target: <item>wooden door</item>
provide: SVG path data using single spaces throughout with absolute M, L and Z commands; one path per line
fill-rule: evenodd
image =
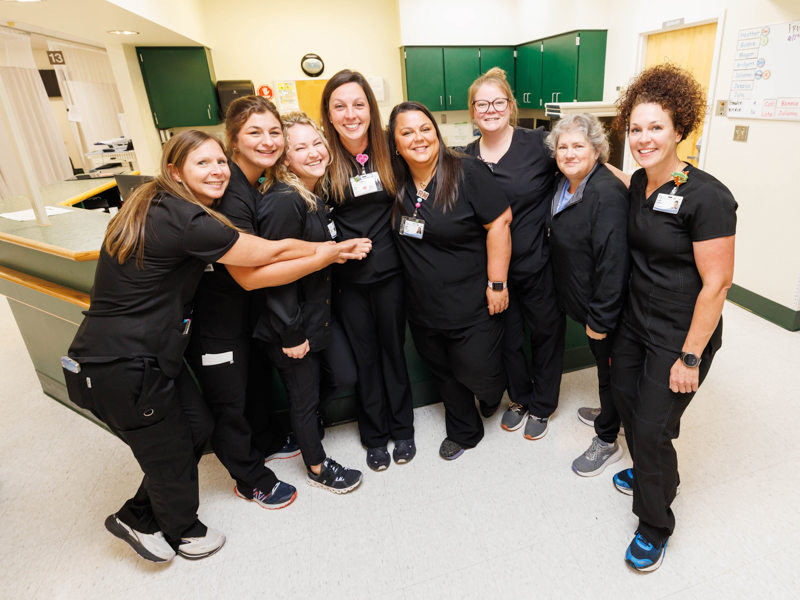
M 690 71 L 703 87 L 707 95 L 710 82 L 717 27 L 717 22 L 709 24 L 680 29 L 648 36 L 645 68 L 670 61 Z M 678 145 L 678 156 L 683 161 L 698 166 L 699 149 L 695 146 L 702 133 L 702 124 L 700 124 L 693 134 Z M 706 115 L 710 112 L 707 108 Z

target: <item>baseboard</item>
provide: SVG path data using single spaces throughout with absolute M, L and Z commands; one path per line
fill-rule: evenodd
M 800 330 L 800 311 L 795 311 L 737 285 L 733 284 L 727 294 L 727 300 L 750 312 L 792 332 Z

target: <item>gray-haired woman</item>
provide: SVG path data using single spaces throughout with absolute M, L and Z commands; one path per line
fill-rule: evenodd
M 573 470 L 580 476 L 595 476 L 622 457 L 623 452 L 616 440 L 620 429 L 620 418 L 615 408 L 610 385 L 610 358 L 613 336 L 622 307 L 629 269 L 629 257 L 626 232 L 629 209 L 629 195 L 625 185 L 605 164 L 609 155 L 609 145 L 601 124 L 595 116 L 588 114 L 569 115 L 557 121 L 545 142 L 555 157 L 563 177 L 557 182 L 551 207 L 549 240 L 558 300 L 563 312 L 585 327 L 589 345 L 597 363 L 601 409 L 582 408 L 578 410 L 579 419 L 595 426 L 596 435 L 587 451 L 573 462 Z

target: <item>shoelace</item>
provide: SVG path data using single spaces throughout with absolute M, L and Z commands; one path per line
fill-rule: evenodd
M 273 493 L 275 492 L 280 484 L 280 482 L 277 482 L 269 494 L 265 494 L 257 488 L 253 488 L 253 499 L 259 501 L 263 501 L 267 498 Z
M 649 551 L 653 549 L 653 545 L 646 540 L 637 530 L 635 540 L 638 545 L 646 551 Z
M 599 442 L 597 438 L 593 438 L 592 444 L 585 454 L 586 458 L 591 461 L 595 460 L 599 452 L 601 447 Z
M 515 403 L 513 402 L 509 402 L 509 410 L 513 411 L 517 413 L 521 413 L 524 412 L 524 407 L 520 404 Z
M 326 459 L 327 470 L 329 470 L 332 475 L 337 476 L 339 472 L 343 470 L 343 466 L 341 465 L 331 458 Z

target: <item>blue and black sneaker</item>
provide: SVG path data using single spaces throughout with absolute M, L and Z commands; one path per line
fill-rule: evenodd
M 279 459 L 288 459 L 299 455 L 301 451 L 294 435 L 292 434 L 287 437 L 285 443 L 281 449 L 265 458 L 265 464 L 272 460 Z
M 625 559 L 627 564 L 632 568 L 638 571 L 647 572 L 656 570 L 662 564 L 668 542 L 668 538 L 658 545 L 651 544 L 637 529 L 634 538 L 627 549 Z
M 632 485 L 634 477 L 632 467 L 619 472 L 613 476 L 613 481 L 616 488 L 621 492 L 627 495 L 633 495 Z M 680 494 L 681 489 L 681 485 L 679 482 L 676 489 L 676 496 Z
M 272 510 L 279 509 L 287 506 L 293 502 L 297 495 L 297 491 L 295 487 L 289 484 L 278 481 L 270 492 L 266 494 L 257 488 L 252 489 L 252 497 L 248 497 L 238 490 L 238 487 L 233 488 L 235 493 L 238 497 L 254 502 L 263 508 Z

